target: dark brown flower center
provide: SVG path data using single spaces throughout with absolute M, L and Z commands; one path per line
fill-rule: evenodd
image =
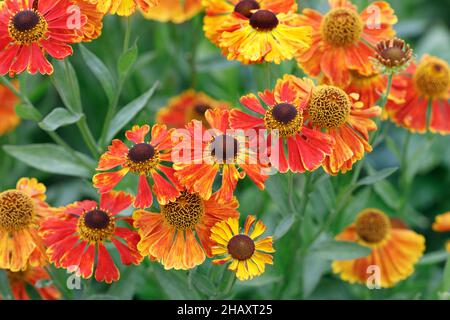
M 206 104 L 196 104 L 194 108 L 195 113 L 202 116 L 205 115 L 206 111 L 212 109 L 212 107 L 210 105 Z
M 248 236 L 243 234 L 239 234 L 232 237 L 228 244 L 227 248 L 230 255 L 235 259 L 243 261 L 251 258 L 255 251 L 255 245 L 253 240 Z
M 131 161 L 136 162 L 144 162 L 149 160 L 153 158 L 155 154 L 155 149 L 152 145 L 145 143 L 141 143 L 134 146 L 129 150 L 128 157 Z
M 174 201 L 170 202 L 166 205 L 161 205 L 161 213 L 168 224 L 178 230 L 191 230 L 195 228 L 204 216 L 204 210 L 205 210 L 203 201 L 199 195 L 195 193 L 182 192 L 180 196 Z
M 295 119 L 298 114 L 297 108 L 291 104 L 286 103 L 282 103 L 275 106 L 272 110 L 272 114 L 274 119 L 284 124 L 287 124 Z
M 355 226 L 356 232 L 360 239 L 366 242 L 371 244 L 375 244 L 379 243 L 385 239 L 388 234 L 390 230 L 391 226 L 389 219 L 384 213 L 378 210 L 374 209 L 368 209 L 360 213 L 356 221 Z
M 91 211 L 86 213 L 84 216 L 84 221 L 86 226 L 91 229 L 104 229 L 108 227 L 110 220 L 110 219 L 109 215 L 105 212 L 101 210 L 97 209 Z
M 220 162 L 224 162 L 231 161 L 237 157 L 239 149 L 239 142 L 234 138 L 228 135 L 221 135 L 216 137 L 212 143 L 211 150 L 211 154 Z
M 247 18 L 251 17 L 253 13 L 251 12 L 254 10 L 260 9 L 260 6 L 258 2 L 253 0 L 241 0 L 235 7 L 234 11 L 242 15 Z
M 279 21 L 276 15 L 272 12 L 268 10 L 259 10 L 252 15 L 250 19 L 250 25 L 255 29 L 261 31 L 268 31 L 272 30 L 278 26 L 279 22 Z
M 17 31 L 24 32 L 30 30 L 37 26 L 40 20 L 40 18 L 36 12 L 32 10 L 26 10 L 18 12 L 13 18 L 12 21 L 14 26 Z

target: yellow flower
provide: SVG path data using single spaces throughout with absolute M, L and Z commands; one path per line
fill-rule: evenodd
M 145 18 L 158 21 L 165 22 L 182 23 L 190 19 L 200 12 L 203 8 L 200 0 L 186 0 L 182 1 L 178 0 L 165 0 L 161 1 L 159 5 L 145 13 L 143 13 Z
M 154 6 L 158 5 L 159 0 L 88 0 L 92 3 L 96 4 L 99 10 L 104 13 L 116 14 L 122 16 L 129 16 L 135 12 L 136 8 L 140 8 L 142 11 L 147 12 Z
M 212 248 L 213 255 L 220 255 L 224 257 L 213 261 L 214 264 L 223 264 L 232 261 L 228 268 L 236 273 L 236 277 L 242 281 L 251 279 L 264 273 L 265 271 L 265 264 L 273 264 L 273 257 L 268 253 L 275 253 L 272 243 L 272 237 L 267 237 L 254 241 L 265 232 L 266 227 L 262 221 L 256 222 L 255 216 L 249 215 L 245 222 L 243 234 L 239 232 L 239 222 L 238 218 L 229 218 L 216 224 L 211 230 L 211 239 L 218 244 Z
M 22 178 L 17 183 L 16 188 L 4 191 L 0 193 L 0 269 L 8 269 L 14 272 L 26 270 L 29 262 L 33 266 L 43 264 L 42 258 L 45 251 L 42 241 L 37 231 L 39 223 L 41 219 L 50 215 L 54 209 L 49 206 L 45 201 L 46 197 L 46 187 L 34 178 Z
M 406 227 L 403 222 L 396 219 L 390 219 L 386 214 L 379 210 L 370 208 L 362 211 L 358 216 L 355 222 L 336 237 L 337 240 L 344 241 L 356 242 L 363 246 L 371 248 L 372 252 L 369 256 L 347 261 L 333 261 L 332 266 L 333 272 L 339 274 L 342 280 L 352 283 L 366 284 L 370 277 L 376 275 L 371 269 L 378 268 L 380 277 L 379 280 L 379 285 L 384 288 L 391 287 L 410 276 L 414 270 L 414 265 L 422 255 L 425 249 L 425 238 Z

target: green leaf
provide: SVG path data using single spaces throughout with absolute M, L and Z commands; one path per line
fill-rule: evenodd
M 443 274 L 443 280 L 442 289 L 445 293 L 446 292 L 450 291 L 450 256 L 449 256 L 446 263 Z
M 13 299 L 13 295 L 10 287 L 8 278 L 6 272 L 8 271 L 4 270 L 0 270 L 0 298 L 5 300 L 9 300 Z
M 20 104 L 15 106 L 15 111 L 20 118 L 25 120 L 40 121 L 42 118 L 42 114 L 34 107 L 27 104 Z
M 435 252 L 433 252 L 425 254 L 417 264 L 419 266 L 423 266 L 436 264 L 441 263 L 445 261 L 450 257 L 449 253 L 443 250 Z
M 111 73 L 104 63 L 93 53 L 84 46 L 80 44 L 81 52 L 83 57 L 86 64 L 98 80 L 102 86 L 110 102 L 113 100 L 117 92 L 117 86 Z
M 265 188 L 271 199 L 273 203 L 275 203 L 279 210 L 281 214 L 285 215 L 289 215 L 291 212 L 288 205 L 289 201 L 285 187 L 287 182 L 283 179 L 286 175 L 277 174 L 269 177 L 270 178 L 266 181 Z
M 278 224 L 274 232 L 274 239 L 277 240 L 281 239 L 291 228 L 295 221 L 294 215 L 291 214 L 284 217 L 281 220 Z
M 195 288 L 200 292 L 205 295 L 209 297 L 215 295 L 216 291 L 216 289 L 214 285 L 209 278 L 205 275 L 197 271 L 194 271 L 190 273 L 191 281 Z
M 54 131 L 61 127 L 76 123 L 85 115 L 81 114 L 76 114 L 66 109 L 62 108 L 56 108 L 49 114 L 45 117 L 43 121 L 38 124 L 40 128 L 46 131 Z
M 159 81 L 153 85 L 154 86 L 142 95 L 131 102 L 119 111 L 113 119 L 110 126 L 107 137 L 106 141 L 112 140 L 116 134 L 126 126 L 139 112 L 143 110 L 148 103 L 150 99 L 159 85 Z
M 54 72 L 51 78 L 53 84 L 57 90 L 65 106 L 70 110 L 77 113 L 82 113 L 82 106 L 79 85 L 77 78 L 76 73 L 73 67 L 66 58 L 63 62 L 58 60 L 54 61 Z
M 155 279 L 158 281 L 161 288 L 164 292 L 170 299 L 179 300 L 184 300 L 199 299 L 200 297 L 198 293 L 194 289 L 190 288 L 187 280 L 187 273 L 183 271 L 171 271 L 163 270 L 162 267 L 155 264 L 152 269 L 155 274 Z
M 366 185 L 370 185 L 387 178 L 388 177 L 398 170 L 398 167 L 394 167 L 390 168 L 386 168 L 374 173 L 358 181 L 357 185 L 359 186 Z
M 328 240 L 320 243 L 313 249 L 315 253 L 325 259 L 330 260 L 351 260 L 363 257 L 368 256 L 371 252 L 370 248 L 362 246 L 358 244 L 353 242 Z
M 133 46 L 127 51 L 119 57 L 117 68 L 118 68 L 118 72 L 120 79 L 124 79 L 128 74 L 131 69 L 135 63 L 137 59 L 138 55 L 138 49 L 136 44 Z
M 3 148 L 8 154 L 34 168 L 50 173 L 87 178 L 92 178 L 92 173 L 69 154 L 67 152 L 64 148 L 54 144 L 34 144 L 30 145 L 22 145 L 18 146 L 8 145 L 4 146 Z M 81 153 L 76 154 L 84 159 L 88 162 L 92 162 L 92 160 Z

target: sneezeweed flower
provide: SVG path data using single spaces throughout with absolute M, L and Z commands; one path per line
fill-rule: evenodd
M 269 10 L 276 13 L 292 13 L 297 12 L 298 8 L 296 1 L 288 0 L 277 1 L 275 0 L 218 0 L 203 0 L 203 4 L 205 8 L 204 29 L 206 37 L 219 47 L 220 36 L 223 31 L 222 24 L 232 15 L 238 15 L 248 18 L 250 18 L 253 12 L 257 10 Z
M 157 199 L 160 204 L 165 204 L 176 199 L 180 194 L 174 177 L 172 167 L 164 165 L 164 162 L 171 161 L 171 147 L 172 149 L 171 131 L 167 130 L 166 125 L 156 125 L 151 128 L 151 140 L 147 142 L 146 138 L 150 130 L 150 126 L 146 125 L 140 126 L 136 125 L 125 134 L 128 141 L 134 144 L 130 147 L 120 140 L 116 139 L 112 141 L 112 145 L 108 147 L 108 151 L 101 156 L 97 169 L 100 171 L 107 171 L 115 168 L 120 167 L 120 170 L 112 172 L 97 173 L 93 178 L 94 187 L 99 189 L 99 193 L 108 193 L 129 173 L 139 176 L 136 198 L 133 205 L 137 208 L 146 208 L 151 206 L 153 202 L 153 196 L 152 191 L 156 195 Z M 152 179 L 152 187 L 149 185 L 148 178 Z
M 450 116 L 449 94 L 450 86 L 450 70 L 447 62 L 437 57 L 425 55 L 418 65 L 413 61 L 407 70 L 394 77 L 393 82 L 403 86 L 403 90 L 405 97 L 399 101 L 398 96 L 391 94 L 386 109 L 387 113 L 393 122 L 413 132 L 424 133 L 428 131 L 445 135 L 450 134 L 450 123 L 448 120 Z
M 190 269 L 204 262 L 206 256 L 211 257 L 211 248 L 214 242 L 210 239 L 211 233 L 211 227 L 217 222 L 231 217 L 235 218 L 239 216 L 237 209 L 239 205 L 236 197 L 229 201 L 224 201 L 216 192 L 209 200 L 205 200 L 197 193 L 191 193 L 184 190 L 177 199 L 165 205 L 161 205 L 160 214 L 141 210 L 135 211 L 133 215 L 134 223 L 141 237 L 138 248 L 142 255 L 151 257 L 157 260 L 167 269 Z
M 102 32 L 103 24 L 103 19 L 105 14 L 97 9 L 97 5 L 90 2 L 90 0 L 75 0 L 76 5 L 79 7 L 81 14 L 86 16 L 86 22 L 82 28 L 78 31 L 81 36 L 79 40 L 82 42 L 90 42 L 95 39 L 99 38 Z
M 441 232 L 450 232 L 450 212 L 446 212 L 446 213 L 436 216 L 435 221 L 432 227 L 434 231 Z M 446 244 L 446 249 L 449 253 L 450 251 L 450 240 L 448 240 Z
M 79 25 L 73 25 L 67 22 L 73 20 L 71 9 L 74 3 L 70 0 L 32 0 L 28 1 L 6 0 L 0 11 L 0 75 L 10 74 L 10 76 L 27 71 L 32 74 L 38 73 L 45 74 L 53 74 L 53 67 L 47 59 L 47 54 L 56 59 L 63 59 L 71 55 L 73 51 L 70 44 L 77 42 L 79 38 L 78 31 L 86 22 L 86 16 L 82 15 L 79 20 Z
M 270 253 L 274 253 L 273 240 L 271 236 L 256 240 L 260 236 L 265 232 L 266 227 L 262 221 L 256 222 L 255 216 L 249 215 L 246 219 L 243 232 L 239 231 L 239 218 L 229 218 L 216 224 L 211 230 L 211 238 L 216 244 L 212 249 L 212 253 L 217 259 L 213 260 L 213 264 L 223 264 L 231 262 L 228 268 L 236 273 L 236 277 L 242 281 L 249 280 L 264 273 L 266 264 L 273 265 L 273 259 Z
M 129 16 L 133 14 L 136 10 L 138 8 L 147 13 L 150 9 L 159 4 L 160 0 L 88 0 L 92 3 L 97 4 L 98 9 L 102 12 L 106 14 L 106 13 L 115 14 L 122 16 Z M 162 0 L 160 1 L 166 1 Z
M 171 128 L 183 128 L 191 121 L 195 119 L 201 121 L 206 127 L 208 124 L 205 117 L 205 113 L 207 110 L 219 108 L 220 109 L 229 109 L 230 105 L 226 102 L 216 100 L 201 92 L 197 92 L 193 90 L 189 90 L 182 93 L 178 96 L 170 99 L 167 105 L 159 110 L 156 116 L 156 122 L 159 123 L 164 124 Z
M 359 14 L 357 8 L 348 0 L 328 0 L 331 8 L 323 17 L 318 11 L 310 9 L 304 9 L 300 20 L 302 24 L 313 27 L 313 42 L 310 48 L 300 53 L 297 57 L 299 64 L 309 76 L 317 77 L 322 74 L 329 79 L 336 86 L 347 86 L 351 79 L 351 71 L 356 71 L 363 75 L 368 76 L 373 72 L 372 65 L 368 58 L 374 55 L 374 51 L 370 46 L 375 46 L 379 41 L 390 39 L 395 35 L 393 25 L 397 22 L 397 18 L 389 4 L 382 1 L 377 1 L 372 3 Z
M 7 276 L 12 293 L 15 300 L 29 300 L 31 299 L 27 291 L 27 287 L 30 286 L 38 293 L 41 299 L 46 300 L 57 300 L 62 296 L 58 290 L 52 283 L 51 277 L 49 275 L 43 267 L 34 267 L 30 266 L 23 271 L 13 272 L 7 270 Z
M 220 47 L 229 60 L 238 60 L 244 63 L 260 63 L 264 61 L 277 63 L 294 58 L 296 54 L 310 46 L 312 29 L 304 26 L 299 23 L 299 16 L 296 12 L 298 6 L 294 0 L 283 1 L 265 0 L 257 1 L 253 0 L 233 1 L 221 0 L 223 1 L 203 1 L 206 7 L 205 30 L 207 36 Z
M 271 165 L 283 173 L 288 171 L 297 172 L 313 171 L 321 166 L 326 156 L 331 154 L 335 143 L 332 137 L 312 128 L 311 122 L 305 109 L 311 94 L 313 84 L 311 80 L 295 78 L 298 85 L 292 85 L 291 76 L 286 76 L 278 81 L 274 91 L 267 90 L 259 93 L 259 97 L 264 103 L 265 107 L 253 93 L 241 98 L 240 103 L 251 111 L 256 112 L 256 116 L 248 114 L 236 109 L 231 110 L 230 123 L 233 129 L 254 129 L 258 130 L 265 129 L 269 131 L 268 142 L 271 142 L 274 130 L 277 130 L 278 136 L 276 145 L 271 148 L 277 150 L 277 159 L 271 154 Z
M 291 76 L 290 80 L 294 85 L 299 87 L 308 92 L 311 92 L 311 96 L 307 104 L 306 108 L 311 125 L 315 130 L 322 130 L 327 133 L 335 139 L 336 144 L 331 154 L 326 157 L 323 163 L 323 168 L 328 174 L 335 175 L 340 172 L 345 173 L 352 169 L 353 164 L 363 158 L 366 152 L 371 152 L 372 148 L 369 142 L 369 132 L 377 129 L 377 124 L 370 119 L 381 115 L 381 109 L 377 106 L 365 108 L 363 104 L 359 99 L 359 95 L 354 93 L 347 94 L 345 91 L 338 87 L 330 85 L 322 85 L 316 86 L 311 82 L 306 82 Z M 306 89 L 306 85 L 312 86 Z
M 333 272 L 339 274 L 342 280 L 354 283 L 366 284 L 366 282 L 373 274 L 369 268 L 374 266 L 379 268 L 380 282 L 381 287 L 386 288 L 391 287 L 410 276 L 413 273 L 415 264 L 422 255 L 425 249 L 425 238 L 409 229 L 400 221 L 394 219 L 390 219 L 386 214 L 379 210 L 375 209 L 365 209 L 358 216 L 353 224 L 348 227 L 340 234 L 336 238 L 337 240 L 354 242 L 372 249 L 371 254 L 366 257 L 345 261 L 333 261 L 332 266 Z
M 20 122 L 20 118 L 16 113 L 14 109 L 19 100 L 10 89 L 3 85 L 0 85 L 0 136 L 1 136 L 15 129 Z M 13 85 L 18 89 L 18 82 L 14 82 Z
M 95 279 L 100 282 L 111 283 L 120 279 L 120 273 L 111 255 L 111 250 L 110 243 L 118 250 L 122 265 L 138 265 L 142 259 L 136 247 L 139 240 L 138 233 L 118 223 L 125 222 L 132 225 L 132 218 L 117 215 L 130 207 L 134 197 L 124 192 L 112 192 L 105 194 L 101 194 L 100 203 L 89 200 L 78 202 L 68 206 L 62 215 L 54 218 L 49 218 L 42 222 L 40 232 L 47 246 L 47 254 L 49 259 L 56 267 L 66 269 L 86 279 L 92 277 L 94 270 L 94 264 L 96 260 Z
M 53 213 L 52 208 L 45 202 L 46 198 L 46 187 L 34 178 L 22 178 L 16 183 L 16 188 L 4 191 L 0 193 L 0 268 L 9 270 L 15 272 L 26 270 L 29 265 L 36 266 L 42 263 L 42 256 L 45 252 L 42 240 L 38 234 L 39 221 Z
M 376 46 L 376 51 L 374 56 L 371 60 L 380 72 L 384 74 L 392 74 L 397 73 L 406 69 L 409 65 L 412 60 L 413 55 L 413 51 L 408 44 L 407 44 L 402 40 L 397 38 L 393 38 L 395 39 L 386 40 L 379 42 Z
M 185 22 L 189 20 L 197 14 L 203 9 L 202 4 L 201 5 L 202 0 L 186 0 L 182 1 L 178 0 L 162 0 L 158 5 L 147 12 L 143 13 L 145 18 L 158 21 L 165 22 L 181 23 Z
M 241 133 L 231 129 L 229 125 L 229 111 L 221 109 L 207 110 L 205 116 L 210 129 L 206 129 L 199 120 L 193 120 L 187 127 L 186 136 L 181 136 L 181 141 L 175 147 L 181 150 L 186 157 L 178 161 L 174 159 L 175 174 L 181 185 L 185 186 L 189 192 L 198 192 L 204 199 L 209 199 L 213 192 L 213 186 L 216 176 L 222 174 L 222 180 L 218 191 L 219 197 L 226 201 L 231 200 L 238 181 L 248 175 L 253 182 L 263 191 L 265 182 L 268 177 L 265 172 L 266 166 L 262 164 L 256 152 L 257 138 L 247 137 Z

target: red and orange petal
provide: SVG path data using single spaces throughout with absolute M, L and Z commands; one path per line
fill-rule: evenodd
M 167 222 L 163 214 L 144 211 L 142 210 L 135 211 L 133 215 L 134 225 L 138 230 L 141 239 L 138 245 L 138 249 L 143 256 L 148 256 L 158 261 L 167 269 L 181 269 L 186 270 L 191 269 L 204 262 L 206 256 L 211 257 L 212 255 L 211 249 L 214 243 L 210 238 L 211 234 L 211 227 L 217 222 L 231 217 L 238 218 L 239 214 L 237 211 L 239 204 L 235 197 L 230 201 L 225 201 L 216 193 L 208 200 L 202 199 L 203 205 L 203 216 L 195 226 L 191 229 L 179 229 Z M 184 211 L 187 215 L 191 212 Z
M 170 99 L 167 105 L 159 110 L 156 116 L 156 121 L 159 123 L 164 124 L 171 128 L 183 128 L 192 120 L 200 120 L 204 125 L 208 125 L 205 117 L 206 110 L 218 108 L 221 109 L 229 109 L 230 105 L 226 102 L 218 101 L 208 96 L 202 92 L 197 92 L 193 90 L 188 90 L 176 97 Z
M 120 273 L 110 253 L 106 247 L 106 243 L 111 243 L 118 252 L 122 265 L 137 265 L 141 262 L 142 258 L 137 249 L 137 244 L 140 236 L 134 231 L 126 227 L 119 226 L 117 222 L 122 221 L 133 224 L 131 217 L 119 217 L 117 214 L 130 207 L 133 200 L 132 196 L 124 192 L 112 192 L 107 194 L 102 194 L 99 205 L 96 201 L 81 201 L 68 206 L 64 215 L 54 218 L 49 218 L 42 222 L 40 232 L 47 246 L 47 255 L 49 259 L 56 267 L 66 269 L 86 279 L 90 278 L 95 272 L 95 279 L 100 282 L 111 283 L 120 279 Z M 94 242 L 84 238 L 80 233 L 77 224 L 83 213 L 98 209 L 109 213 L 115 220 L 115 225 L 110 235 L 101 240 Z
M 310 47 L 312 30 L 309 26 L 304 26 L 300 23 L 298 13 L 276 13 L 277 25 L 272 29 L 263 30 L 254 28 L 250 23 L 250 19 L 238 14 L 234 14 L 222 24 L 221 28 L 222 32 L 219 38 L 219 46 L 228 60 L 237 60 L 246 64 L 268 62 L 279 64 L 283 61 L 292 59 L 301 52 Z
M 20 118 L 16 113 L 14 109 L 19 100 L 10 89 L 3 85 L 0 85 L 0 136 L 5 134 L 15 129 L 20 122 Z M 13 84 L 18 90 L 18 82 L 14 80 Z
M 57 210 L 49 206 L 45 201 L 46 197 L 45 193 L 46 189 L 44 185 L 40 183 L 34 178 L 21 178 L 17 183 L 15 189 L 7 190 L 0 194 L 5 194 L 11 191 L 15 192 L 19 191 L 31 199 L 33 209 L 30 220 L 24 225 L 20 226 L 13 230 L 6 229 L 0 225 L 0 268 L 9 270 L 13 272 L 24 271 L 29 265 L 36 266 L 43 265 L 46 263 L 45 254 L 45 248 L 42 239 L 38 234 L 38 227 L 41 220 L 46 217 L 57 212 Z M 21 208 L 18 202 L 15 208 Z M 2 219 L 7 219 L 7 217 L 2 217 Z M 0 207 L 0 214 L 2 214 Z
M 425 238 L 413 231 L 402 226 L 398 228 L 393 220 L 389 238 L 380 245 L 372 247 L 372 252 L 369 256 L 353 260 L 343 261 L 334 261 L 332 265 L 333 272 L 339 274 L 342 280 L 353 283 L 365 284 L 374 273 L 373 269 L 368 267 L 374 266 L 379 268 L 381 279 L 380 283 L 381 287 L 386 288 L 392 287 L 399 282 L 409 277 L 414 271 L 414 266 L 423 254 L 425 247 Z M 358 236 L 353 224 L 336 237 L 337 240 L 344 241 L 358 242 Z M 360 242 L 361 246 L 366 244 Z
M 435 221 L 432 227 L 434 231 L 443 232 L 449 232 L 450 230 L 450 212 L 446 212 L 446 213 L 436 216 Z
M 218 46 L 220 37 L 223 31 L 223 24 L 233 15 L 237 15 L 234 11 L 235 7 L 241 0 L 203 0 L 203 5 L 205 8 L 204 29 L 206 37 Z M 297 12 L 298 8 L 297 4 L 295 0 L 256 0 L 261 8 L 259 9 L 269 10 L 275 13 L 292 13 Z
M 393 82 L 396 86 L 396 91 L 391 93 L 386 108 L 386 116 L 397 125 L 405 128 L 412 132 L 423 133 L 429 131 L 433 133 L 438 133 L 442 135 L 446 135 L 450 134 L 450 123 L 448 120 L 450 117 L 450 103 L 449 105 L 450 87 L 447 91 L 446 96 L 432 98 L 421 95 L 418 91 L 413 79 L 417 69 L 417 65 L 414 60 L 405 71 L 393 77 Z M 428 56 L 424 56 L 422 62 L 429 58 Z M 431 98 L 431 110 L 429 110 L 430 100 Z
M 230 111 L 223 109 L 214 109 L 206 111 L 205 117 L 209 128 L 208 132 L 201 122 L 193 120 L 187 127 L 190 136 L 175 147 L 177 148 L 182 145 L 187 151 L 187 158 L 174 163 L 175 175 L 181 185 L 185 186 L 190 192 L 198 192 L 204 199 L 209 199 L 213 193 L 213 186 L 215 179 L 218 174 L 222 174 L 221 185 L 217 191 L 224 200 L 231 200 L 238 181 L 247 175 L 260 189 L 264 189 L 264 184 L 268 177 L 264 171 L 267 166 L 262 164 L 250 146 L 254 141 L 250 142 L 244 136 L 236 134 L 229 126 Z M 211 141 L 216 137 L 223 135 L 228 135 L 238 141 L 238 147 L 237 154 L 234 160 L 224 163 L 219 163 L 212 154 L 207 154 L 207 149 Z
M 144 17 L 148 19 L 164 22 L 182 23 L 189 20 L 197 14 L 203 9 L 202 4 L 202 0 L 187 0 L 183 1 L 175 0 L 165 0 L 160 2 L 158 5 L 147 12 L 144 12 Z
M 321 27 L 323 20 L 322 14 L 312 9 L 303 9 L 300 20 L 301 24 L 313 27 L 313 41 L 310 48 L 299 53 L 297 57 L 299 64 L 309 76 L 317 77 L 321 75 L 327 77 L 334 85 L 341 86 L 348 86 L 351 80 L 351 72 L 356 71 L 364 76 L 368 76 L 373 73 L 373 67 L 368 58 L 374 55 L 374 51 L 369 45 L 374 46 L 380 41 L 390 39 L 396 34 L 392 26 L 398 22 L 393 10 L 387 2 L 381 1 L 375 1 L 358 14 L 363 24 L 363 28 L 359 40 L 345 46 L 336 46 L 326 42 L 322 36 Z M 357 13 L 357 8 L 350 1 L 344 0 L 329 0 L 331 10 L 339 8 L 344 8 L 353 12 Z M 380 12 L 380 20 L 374 20 L 374 12 Z M 375 27 L 371 26 L 375 22 L 381 24 Z
M 259 93 L 259 97 L 261 101 L 252 93 L 241 98 L 240 102 L 248 109 L 257 114 L 256 116 L 248 114 L 236 109 L 231 110 L 230 121 L 231 127 L 235 129 L 267 129 L 264 118 L 268 109 L 277 105 L 285 103 L 293 105 L 297 108 L 297 112 L 302 113 L 303 120 L 303 124 L 295 134 L 287 137 L 280 137 L 272 148 L 276 153 L 270 155 L 271 161 L 271 165 L 283 173 L 288 171 L 299 172 L 313 171 L 321 166 L 326 156 L 331 154 L 335 143 L 334 139 L 331 136 L 313 128 L 308 124 L 307 116 L 304 112 L 311 94 L 313 84 L 310 80 L 297 78 L 292 76 L 287 76 L 279 80 L 273 92 L 269 90 Z M 269 132 L 268 143 L 269 145 L 272 139 Z M 294 79 L 297 81 L 293 84 Z
M 273 258 L 271 254 L 275 252 L 273 245 L 273 239 L 271 236 L 256 240 L 259 237 L 265 232 L 266 227 L 262 221 L 256 221 L 256 216 L 250 215 L 245 219 L 243 234 L 239 230 L 239 218 L 231 218 L 225 219 L 215 224 L 211 230 L 211 238 L 214 244 L 212 251 L 213 255 L 218 259 L 213 260 L 213 264 L 223 264 L 231 262 L 228 268 L 236 273 L 236 277 L 242 281 L 249 280 L 264 273 L 266 264 L 273 265 Z M 230 240 L 239 235 L 243 235 L 247 236 L 249 240 L 253 242 L 253 252 L 250 257 L 243 259 L 236 259 L 231 251 Z
M 88 0 L 92 3 L 97 4 L 98 10 L 104 13 L 116 14 L 122 16 L 129 16 L 133 14 L 136 10 L 138 8 L 144 12 L 148 12 L 150 9 L 159 4 L 160 0 Z
M 105 14 L 97 9 L 97 5 L 89 1 L 91 0 L 75 0 L 76 4 L 80 8 L 81 14 L 85 15 L 87 20 L 83 27 L 78 31 L 81 37 L 78 41 L 85 42 L 90 42 L 100 37 L 102 32 L 103 26 L 103 19 Z
M 364 75 L 360 74 L 356 71 L 351 71 L 351 78 L 350 82 L 346 87 L 342 87 L 347 94 L 356 93 L 360 96 L 360 101 L 364 104 L 364 108 L 376 106 L 376 104 L 382 96 L 386 91 L 387 87 L 387 76 L 383 75 L 379 73 L 373 73 L 369 75 Z M 327 84 L 333 84 L 327 78 L 323 78 L 320 83 Z
M 11 290 L 15 300 L 31 300 L 26 288 L 28 286 L 32 286 L 43 300 L 57 300 L 61 298 L 61 294 L 55 286 L 51 282 L 51 278 L 44 268 L 40 267 L 33 267 L 29 266 L 25 271 L 13 272 L 8 271 L 7 273 Z
M 129 167 L 128 156 L 130 149 L 125 143 L 120 140 L 116 139 L 112 141 L 112 145 L 108 147 L 108 151 L 101 156 L 97 169 L 100 171 L 106 171 L 120 167 L 118 171 L 98 173 L 93 178 L 94 187 L 99 189 L 99 193 L 108 193 L 130 172 L 139 176 L 134 207 L 143 209 L 151 206 L 153 202 L 153 192 L 160 204 L 165 204 L 170 201 L 175 199 L 179 194 L 178 182 L 174 176 L 174 169 L 161 163 L 161 161 L 170 161 L 171 157 L 172 142 L 171 138 L 172 130 L 168 130 L 165 125 L 156 124 L 151 129 L 151 139 L 147 142 L 157 149 L 159 155 L 159 159 L 156 164 L 144 172 L 135 172 Z M 150 126 L 146 125 L 140 126 L 136 125 L 125 133 L 127 140 L 135 145 L 137 144 L 146 143 L 146 138 L 150 130 Z M 153 184 L 149 185 L 148 178 L 153 179 Z
M 72 0 L 57 0 L 57 5 L 55 5 L 55 0 L 34 0 L 30 1 L 6 0 L 3 6 L 0 10 L 0 75 L 4 75 L 8 73 L 12 76 L 26 71 L 32 74 L 38 73 L 45 74 L 53 74 L 53 67 L 47 59 L 47 54 L 56 59 L 63 59 L 71 55 L 73 51 L 70 44 L 77 42 L 79 39 L 77 28 L 70 28 L 67 23 L 72 17 L 73 13 L 70 9 L 73 5 Z M 32 10 L 37 3 L 36 12 L 41 15 L 40 21 L 47 25 L 46 30 L 38 25 L 42 30 L 42 36 L 27 43 L 22 43 L 12 37 L 8 29 L 9 23 L 16 13 L 25 10 Z M 86 23 L 86 16 L 82 15 L 80 19 L 80 28 Z
M 369 142 L 369 132 L 377 130 L 377 124 L 371 119 L 381 115 L 381 108 L 377 106 L 365 109 L 362 104 L 354 104 L 346 123 L 340 127 L 326 130 L 336 141 L 335 147 L 331 155 L 326 158 L 323 164 L 323 168 L 328 174 L 335 175 L 339 173 L 345 173 L 352 169 L 354 163 L 362 159 L 366 152 L 372 152 L 372 147 Z

